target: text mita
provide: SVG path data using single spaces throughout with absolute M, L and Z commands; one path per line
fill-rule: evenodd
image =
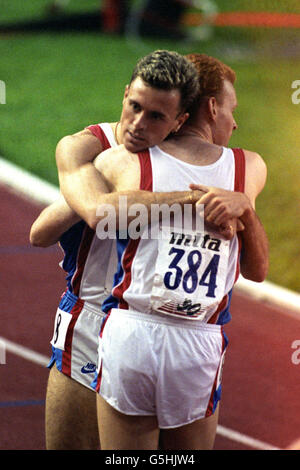
M 208 249 L 216 252 L 220 251 L 221 240 L 215 238 L 211 238 L 209 234 L 205 234 L 205 235 L 197 233 L 195 235 L 171 232 L 170 244 L 172 244 L 184 246 L 188 246 L 199 247 L 204 249 Z

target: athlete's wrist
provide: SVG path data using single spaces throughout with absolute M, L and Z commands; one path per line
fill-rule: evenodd
M 190 201 L 188 201 L 192 204 L 196 204 L 203 195 L 206 192 L 197 189 L 195 190 L 191 190 L 190 193 Z
M 249 201 L 249 204 L 247 205 L 246 206 L 243 213 L 239 218 L 241 222 L 242 222 L 244 226 L 248 226 L 254 223 L 256 218 L 255 210 L 254 210 Z

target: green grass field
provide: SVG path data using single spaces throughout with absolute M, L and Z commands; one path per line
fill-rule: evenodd
M 236 70 L 238 79 L 236 85 L 239 103 L 236 115 L 239 126 L 230 144 L 254 150 L 262 155 L 268 165 L 268 181 L 265 189 L 257 201 L 257 211 L 269 234 L 271 263 L 268 280 L 300 292 L 299 272 L 300 258 L 299 242 L 300 224 L 299 210 L 300 206 L 299 186 L 300 164 L 300 106 L 292 103 L 292 82 L 300 79 L 300 57 L 296 39 L 300 39 L 300 31 L 275 32 L 222 28 L 215 32 L 213 37 L 201 43 L 188 44 L 161 40 L 126 41 L 123 37 L 105 35 L 95 32 L 91 33 L 55 34 L 46 33 L 32 34 L 0 35 L 0 79 L 6 83 L 6 105 L 0 105 L 0 155 L 57 185 L 57 175 L 54 156 L 57 141 L 64 135 L 76 132 L 91 123 L 118 119 L 124 89 L 136 60 L 153 49 L 161 48 L 174 49 L 183 53 L 195 51 L 214 55 L 228 63 Z M 30 2 L 2 1 L 5 7 L 2 23 L 42 15 L 48 2 L 35 0 Z M 83 2 L 73 1 L 68 8 L 81 11 Z M 90 9 L 99 7 L 98 1 L 88 0 L 85 5 Z

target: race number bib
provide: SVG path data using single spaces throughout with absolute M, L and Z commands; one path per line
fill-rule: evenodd
M 72 318 L 72 315 L 58 308 L 56 314 L 54 327 L 54 331 L 52 339 L 50 343 L 56 348 L 63 350 L 65 350 L 65 342 L 69 324 Z
M 206 322 L 214 313 L 225 294 L 225 290 L 230 242 L 211 232 L 181 232 L 169 231 L 162 234 L 158 242 L 159 246 L 153 286 L 151 296 L 151 305 L 153 310 L 161 313 L 194 319 Z

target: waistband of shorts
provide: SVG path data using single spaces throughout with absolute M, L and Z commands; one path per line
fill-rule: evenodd
M 100 307 L 98 307 L 94 304 L 92 304 L 83 299 L 80 298 L 74 294 L 69 290 L 67 290 L 62 294 L 61 299 L 65 298 L 71 302 L 75 305 L 76 304 L 81 307 L 90 312 L 97 315 L 103 316 L 105 314 L 102 310 L 100 305 Z
M 122 309 L 112 308 L 110 314 L 111 315 L 126 316 L 127 318 L 138 319 L 149 322 L 162 324 L 182 328 L 193 330 L 206 330 L 212 332 L 214 331 L 219 333 L 223 330 L 222 325 L 212 324 L 207 323 L 198 321 L 193 321 L 174 317 L 156 312 L 146 313 L 133 310 Z

